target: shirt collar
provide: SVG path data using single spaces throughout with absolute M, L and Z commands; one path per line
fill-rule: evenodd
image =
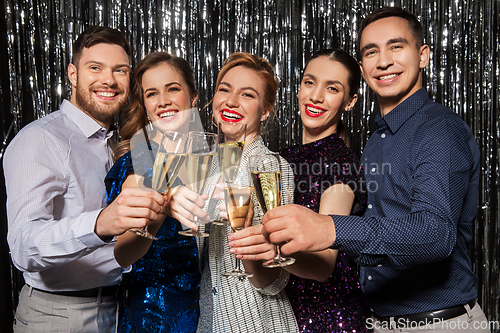
M 113 130 L 110 129 L 109 134 L 107 129 L 103 127 L 99 124 L 92 118 L 80 109 L 67 100 L 63 100 L 60 109 L 63 112 L 72 120 L 88 139 L 95 134 L 105 137 L 109 137 L 113 135 Z
M 383 117 L 378 112 L 375 118 L 375 122 L 378 129 L 382 129 L 387 125 L 393 134 L 410 118 L 430 99 L 425 89 L 421 88 L 397 106 Z
M 247 145 L 249 146 L 245 146 L 244 149 L 242 156 L 244 159 L 248 160 L 248 157 L 252 155 L 254 151 L 255 148 L 259 146 L 264 145 L 264 143 L 263 139 L 260 135 L 256 135 L 252 141 Z

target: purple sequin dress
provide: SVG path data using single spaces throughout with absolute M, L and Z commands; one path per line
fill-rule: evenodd
M 336 266 L 332 274 L 326 281 L 322 282 L 302 278 L 291 275 L 286 291 L 293 308 L 301 332 L 315 332 L 319 333 L 334 332 L 370 332 L 366 327 L 366 318 L 370 316 L 369 312 L 361 302 L 361 292 L 358 280 L 357 266 L 351 257 L 339 250 Z M 360 215 L 364 212 L 366 201 L 366 193 L 363 184 L 363 176 L 359 159 L 355 152 L 346 146 L 344 142 L 336 133 L 328 137 L 303 145 L 297 145 L 282 151 L 281 155 L 289 162 L 294 172 L 295 182 L 294 202 L 318 213 L 322 193 L 333 184 L 342 183 L 349 185 L 354 192 L 356 197 L 351 214 Z

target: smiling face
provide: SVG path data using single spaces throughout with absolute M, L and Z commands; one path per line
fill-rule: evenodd
M 249 142 L 259 133 L 261 117 L 266 119 L 269 114 L 270 110 L 264 110 L 264 83 L 261 77 L 252 69 L 242 66 L 236 66 L 228 71 L 219 84 L 213 99 L 213 108 L 214 116 L 217 122 L 240 123 L 245 123 L 247 126 L 247 141 Z M 229 136 L 232 133 L 225 133 Z M 235 132 L 234 135 L 239 135 Z
M 420 70 L 426 66 L 429 60 L 429 49 L 427 44 L 417 48 L 417 43 L 405 19 L 398 17 L 386 17 L 369 24 L 362 33 L 360 40 L 361 59 L 360 64 L 364 79 L 377 96 L 380 104 L 382 116 L 386 114 L 411 95 L 422 87 Z
M 109 128 L 114 116 L 117 115 L 126 102 L 129 94 L 130 72 L 129 59 L 124 49 L 120 45 L 100 43 L 88 48 L 84 48 L 78 62 L 78 67 L 72 63 L 68 67 L 68 75 L 72 85 L 72 94 L 71 103 L 73 104 L 98 122 L 102 127 Z
M 173 130 L 187 133 L 189 127 L 190 109 L 196 99 L 196 95 L 191 99 L 189 89 L 182 75 L 172 66 L 166 63 L 162 63 L 145 71 L 142 77 L 142 85 L 144 105 L 149 119 L 157 126 L 164 130 Z
M 349 88 L 348 84 L 349 72 L 341 63 L 329 59 L 325 56 L 321 56 L 310 61 L 305 69 L 298 95 L 300 112 L 304 128 L 304 134 L 303 139 L 307 142 L 311 142 L 335 133 L 337 125 L 341 117 L 344 110 L 352 108 L 357 100 L 357 95 L 349 98 Z

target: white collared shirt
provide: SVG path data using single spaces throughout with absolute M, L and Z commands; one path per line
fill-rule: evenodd
M 6 149 L 3 163 L 7 193 L 8 241 L 14 265 L 23 272 L 25 282 L 33 287 L 48 291 L 81 290 L 116 284 L 120 281 L 123 270 L 116 261 L 113 254 L 114 242 L 105 243 L 94 232 L 97 217 L 106 204 L 106 194 L 104 179 L 112 163 L 111 149 L 114 142 L 112 131 L 108 131 L 86 114 L 65 99 L 58 110 L 25 126 L 15 137 Z

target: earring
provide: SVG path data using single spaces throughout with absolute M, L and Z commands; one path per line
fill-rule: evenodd
M 148 115 L 147 116 L 147 123 L 146 128 L 148 131 L 152 131 L 153 129 L 153 125 Z

